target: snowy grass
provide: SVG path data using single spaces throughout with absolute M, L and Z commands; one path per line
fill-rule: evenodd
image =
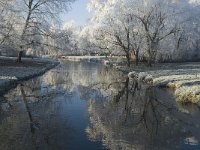
M 131 68 L 132 71 L 128 74 L 128 77 L 135 78 L 139 79 L 138 80 L 153 84 L 154 86 L 161 87 L 173 88 L 175 90 L 175 94 L 177 101 L 186 103 L 190 102 L 198 104 L 200 104 L 200 63 L 185 63 L 183 64 L 168 64 L 161 66 L 157 68 L 148 68 L 150 69 L 144 68 L 146 69 Z
M 26 66 L 19 66 L 22 64 L 16 65 L 12 65 L 15 64 L 14 58 L 12 58 L 0 57 L 0 61 L 4 63 L 4 59 L 8 60 L 6 61 L 10 60 L 9 67 L 6 63 L 4 67 L 3 63 L 0 67 L 1 67 L 0 72 L 0 95 L 3 94 L 10 89 L 15 86 L 18 82 L 19 81 L 27 80 L 36 76 L 40 75 L 44 73 L 48 70 L 56 66 L 56 65 L 60 63 L 55 61 L 56 60 L 49 61 L 51 60 L 37 59 L 33 59 L 35 60 L 29 59 L 27 58 L 23 59 L 24 63 Z M 41 64 L 39 65 L 27 66 L 26 63 L 28 62 L 24 61 L 24 60 L 30 61 L 34 64 L 34 63 Z

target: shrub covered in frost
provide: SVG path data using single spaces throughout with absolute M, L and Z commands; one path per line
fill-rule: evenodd
M 106 60 L 104 61 L 104 65 L 110 65 L 111 64 L 110 61 Z
M 138 70 L 130 72 L 127 77 L 138 77 L 138 81 L 143 81 L 147 83 L 153 83 L 153 85 L 159 87 L 163 87 L 174 88 L 175 90 L 175 96 L 177 97 L 177 101 L 182 102 L 186 102 L 199 103 L 200 105 L 200 69 L 199 64 L 183 64 L 179 66 L 178 65 L 178 69 L 171 67 L 166 68 L 168 69 L 157 69 L 155 68 L 151 70 L 142 69 L 141 68 L 139 73 L 138 74 Z
M 131 78 L 136 78 L 137 77 L 137 73 L 134 71 L 130 72 L 129 71 L 128 77 Z

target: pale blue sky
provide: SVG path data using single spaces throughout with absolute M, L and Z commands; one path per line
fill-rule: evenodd
M 77 1 L 72 4 L 72 8 L 67 14 L 63 14 L 61 17 L 64 22 L 70 21 L 73 20 L 77 23 L 79 24 L 83 24 L 87 23 L 88 19 L 91 15 L 87 10 L 86 8 L 87 4 L 91 1 L 89 0 L 75 0 Z

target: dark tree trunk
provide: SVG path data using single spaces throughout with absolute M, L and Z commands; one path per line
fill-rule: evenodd
M 138 66 L 139 62 L 139 57 L 138 59 L 139 55 L 136 51 L 135 60 L 135 65 Z
M 148 54 L 147 63 L 148 67 L 151 67 L 154 60 L 153 59 L 153 54 L 152 49 L 154 48 L 150 47 L 148 49 Z M 152 45 L 151 44 L 151 46 L 152 46 Z
M 127 64 L 127 65 L 129 68 L 131 64 L 130 61 L 130 55 L 128 54 L 126 54 Z
M 31 18 L 32 12 L 32 10 L 33 0 L 29 0 L 28 8 L 29 6 L 28 17 L 27 15 L 26 20 L 22 33 L 21 38 L 21 42 L 24 43 L 24 38 L 26 37 L 24 37 L 27 30 L 28 26 L 30 22 L 29 22 Z M 23 46 L 20 46 L 20 52 L 19 50 L 16 62 L 20 63 L 23 61 L 21 60 L 23 53 Z
M 150 67 L 152 67 L 152 59 L 150 58 L 148 58 L 148 62 L 147 63 L 149 64 L 146 64 Z
M 23 61 L 21 60 L 23 53 L 23 51 L 19 51 L 18 54 L 16 62 L 21 63 Z

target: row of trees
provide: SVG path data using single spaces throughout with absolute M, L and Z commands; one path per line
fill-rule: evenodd
M 59 14 L 64 11 L 67 11 L 70 5 L 74 0 L 11 0 L 3 1 L 5 0 L 0 0 L 0 29 L 1 27 L 0 34 L 0 47 L 7 47 L 9 46 L 19 51 L 17 61 L 20 63 L 23 50 L 31 49 L 40 51 L 44 49 L 44 48 L 48 49 L 55 46 L 50 43 L 55 40 L 55 36 L 52 27 L 59 24 Z
M 199 0 L 140 0 L 91 0 L 87 8 L 94 13 L 89 24 L 85 25 L 79 26 L 72 22 L 65 23 L 63 29 L 59 23 L 59 13 L 67 9 L 74 0 L 10 0 L 6 1 L 0 0 L 0 47 L 5 46 L 9 46 L 19 51 L 26 50 L 27 53 L 37 55 L 43 54 L 52 55 L 62 55 L 100 53 L 106 53 L 125 56 L 127 60 L 127 65 L 130 66 L 132 60 L 137 65 L 139 61 L 146 61 L 150 65 L 156 61 L 187 60 L 198 60 L 200 57 L 200 35 L 200 21 L 199 17 L 200 11 Z M 20 51 L 18 60 L 19 62 L 22 53 Z
M 123 55 L 126 57 L 128 67 L 134 59 L 135 64 L 137 65 L 139 61 L 146 61 L 151 67 L 151 64 L 157 61 L 177 61 L 198 60 L 200 57 L 200 38 L 199 34 L 200 30 L 200 22 L 199 18 L 200 10 L 199 1 L 185 0 L 178 1 L 174 0 L 115 0 L 91 0 L 87 8 L 95 14 L 91 18 L 90 25 L 81 26 L 81 27 L 67 22 L 64 30 L 71 33 L 69 36 L 72 39 L 68 41 L 71 46 L 65 49 L 67 52 L 79 54 L 88 53 L 99 51 L 112 54 Z M 74 27 L 69 27 L 69 24 Z
M 200 57 L 199 42 L 200 37 L 199 34 L 200 29 L 199 22 L 199 17 L 200 12 L 199 1 L 183 0 L 182 1 L 166 0 L 161 1 L 159 0 L 116 0 L 110 1 L 92 0 L 89 5 L 89 9 L 95 12 L 94 16 L 92 17 L 92 21 L 99 26 L 96 32 L 96 38 L 102 46 L 103 45 L 108 49 L 112 49 L 112 51 L 118 50 L 123 53 L 126 57 L 128 66 L 130 66 L 131 56 L 133 56 L 137 65 L 140 58 L 145 59 L 148 63 L 150 65 L 156 61 L 167 59 L 174 55 L 178 55 L 181 59 L 185 59 L 184 55 L 185 56 L 191 56 L 191 58 Z M 180 59 L 177 56 L 176 59 Z

